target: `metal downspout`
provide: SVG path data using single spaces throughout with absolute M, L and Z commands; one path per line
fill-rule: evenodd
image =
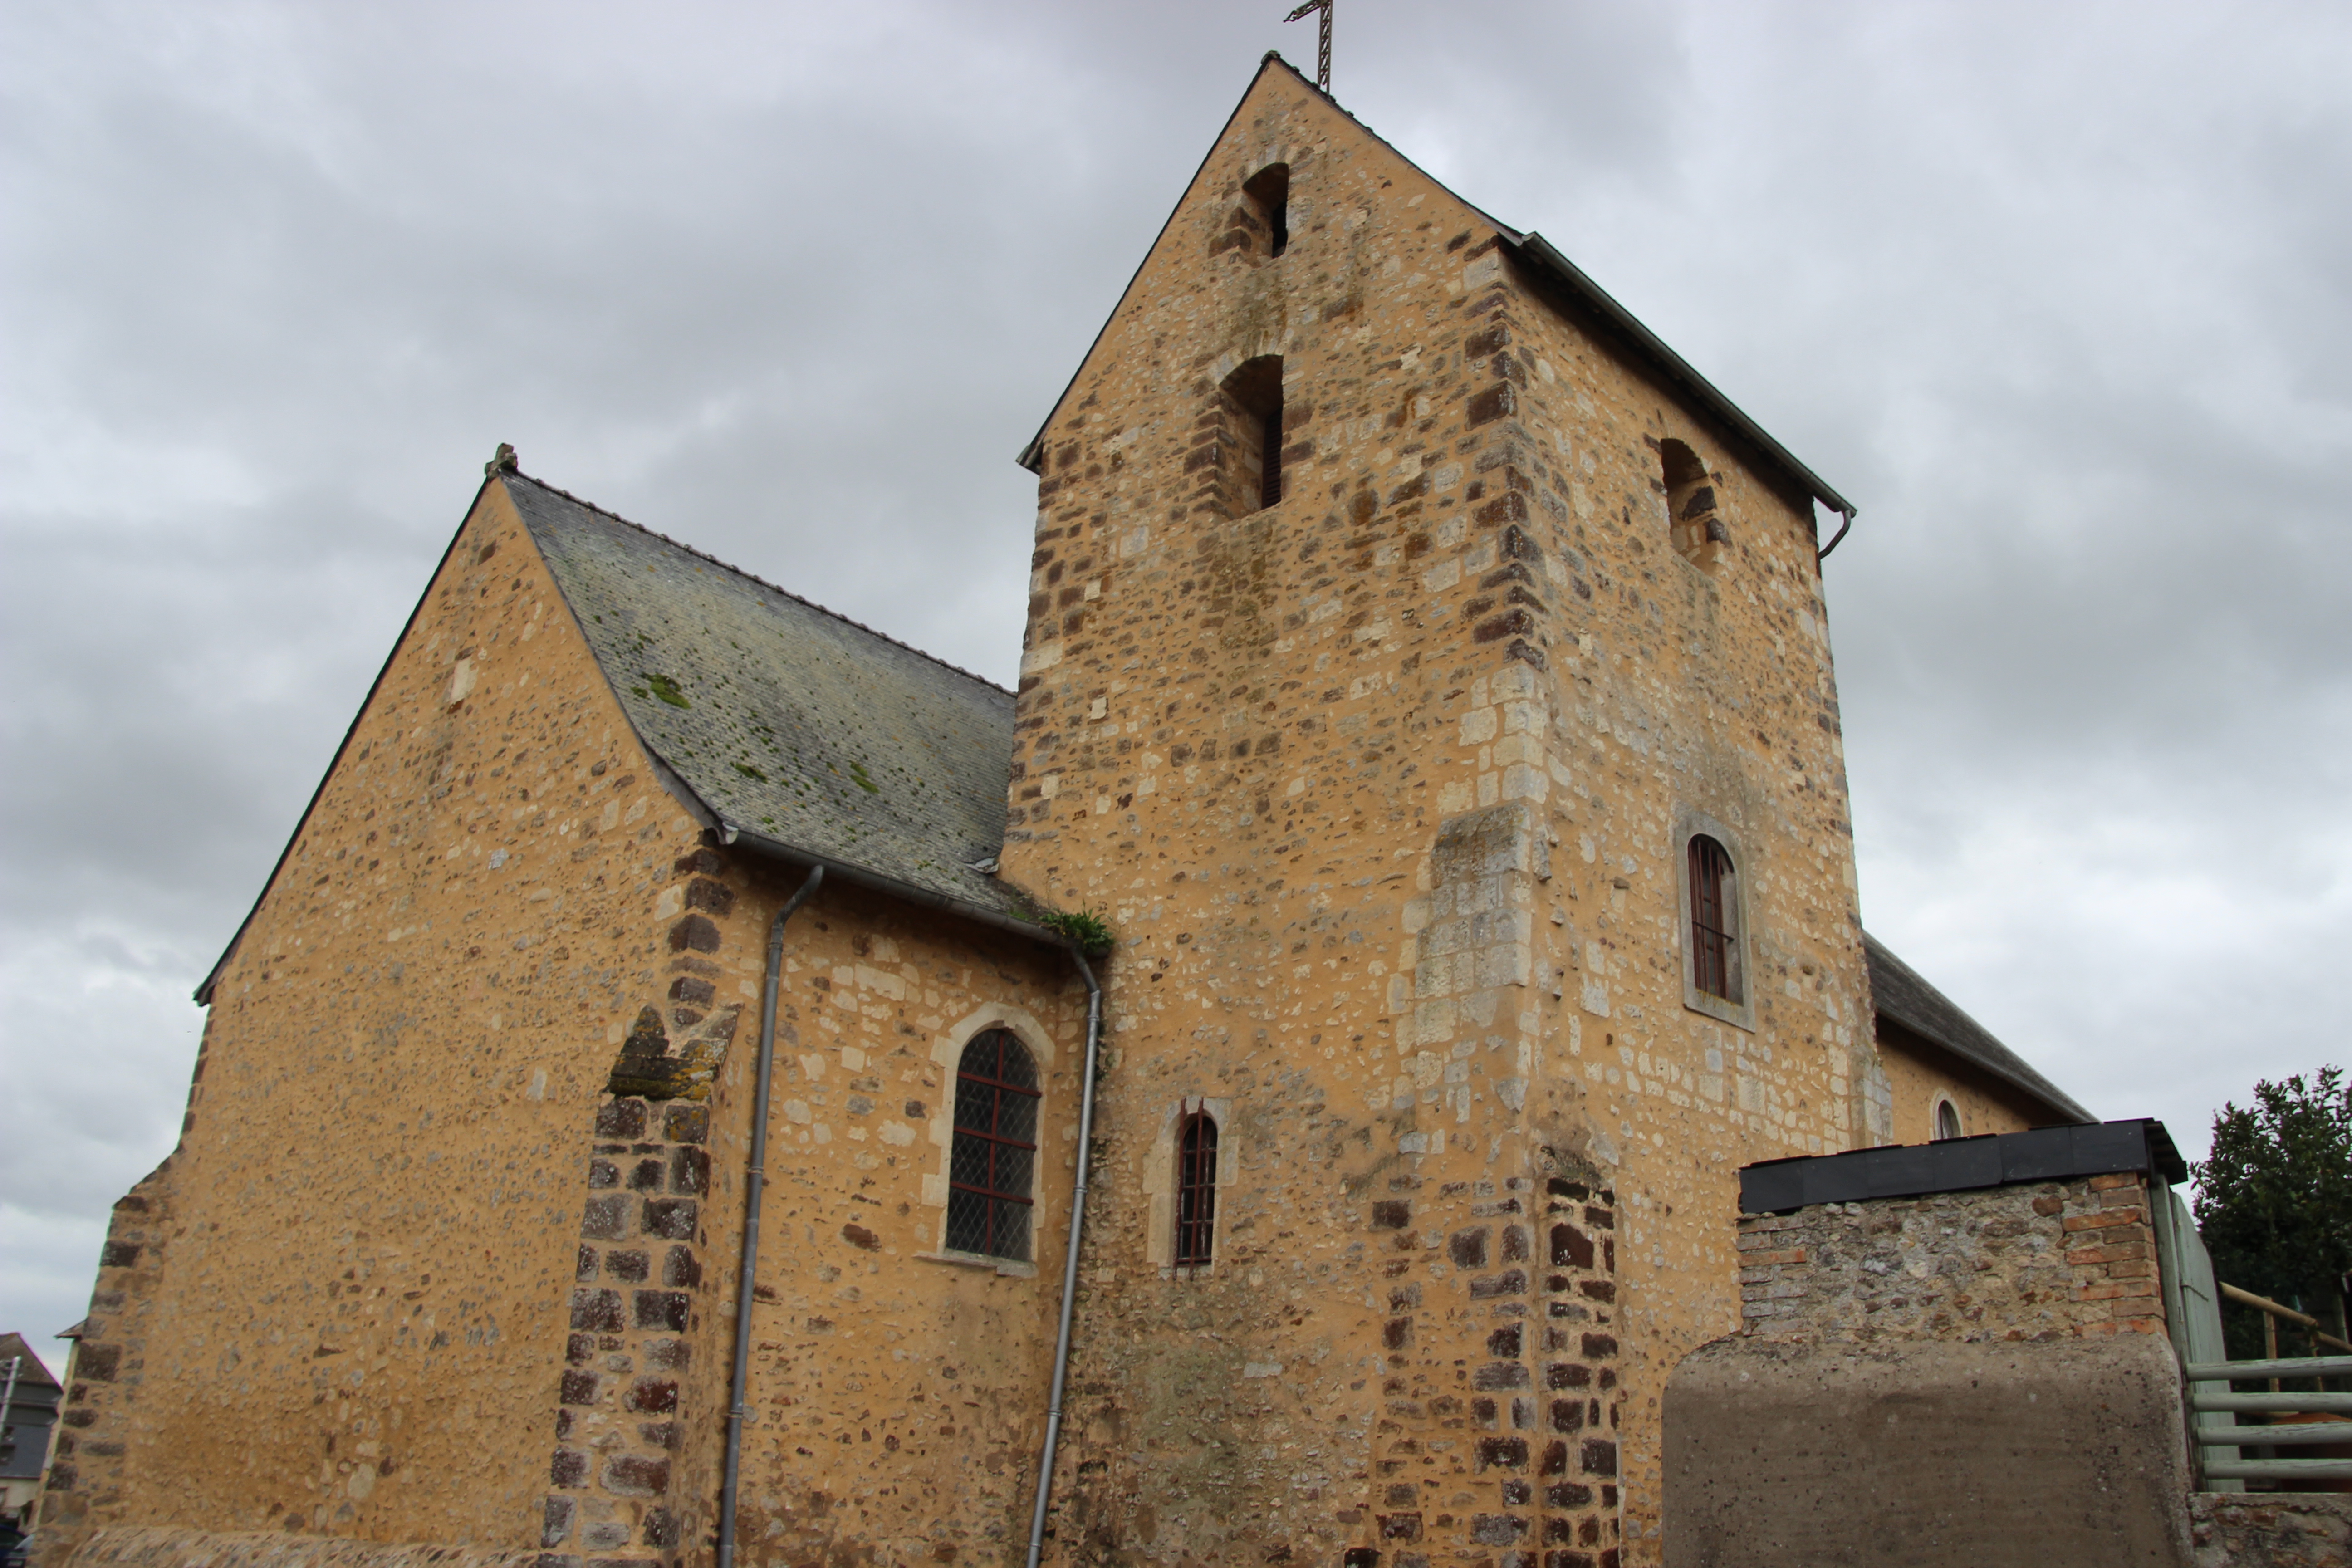
M 1852 526 L 1855 513 L 1853 510 L 1843 510 L 1841 513 L 1843 521 L 1842 525 L 1829 543 L 1817 551 L 1817 563 L 1825 560 L 1843 540 Z
M 778 912 L 769 932 L 761 1027 L 756 1069 L 755 1103 L 747 1172 L 744 1226 L 735 1303 L 735 1327 L 730 1402 L 727 1423 L 717 1568 L 731 1568 L 735 1544 L 735 1527 L 742 1427 L 745 1416 L 753 1289 L 758 1256 L 776 1017 L 779 1004 L 783 933 L 787 921 L 819 889 L 826 870 L 819 864 Z
M 1087 1028 L 1076 1178 L 1047 1423 L 1039 1467 L 1026 1561 L 1028 1568 L 1038 1568 L 1050 1498 L 1051 1483 L 1061 1424 L 1072 1331 L 1088 1175 L 1102 1005 L 1102 990 L 1082 953 L 1073 945 L 1069 952 L 1088 989 Z

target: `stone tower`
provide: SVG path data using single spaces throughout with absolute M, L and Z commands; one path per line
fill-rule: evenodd
M 1813 507 L 1841 500 L 1538 237 L 1504 227 L 1440 185 L 1270 56 L 1030 450 L 1040 505 L 1003 876 L 1044 901 L 1103 910 L 1118 934 L 1069 1414 L 1056 1481 L 1055 1553 L 1133 1550 L 1154 1561 L 1586 1565 L 1655 1560 L 1660 1393 L 1682 1352 L 1739 1324 L 1733 1173 L 1751 1160 L 1838 1150 L 1884 1136 Z M 1182 1145 L 1205 1110 L 1217 1137 L 1205 1262 Z M 1693 952 L 1695 837 L 1723 857 L 1705 889 L 1720 947 Z

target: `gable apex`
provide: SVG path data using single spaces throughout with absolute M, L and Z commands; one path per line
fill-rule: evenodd
M 1545 237 L 1504 223 L 1438 179 L 1349 111 L 1276 51 L 1269 50 L 1223 126 L 1036 432 L 1015 458 L 1019 466 L 1042 475 L 1047 433 L 1176 221 L 1199 187 L 1203 174 L 1268 74 L 1278 67 L 1297 87 L 1328 107 L 1351 127 L 1490 227 L 1514 265 L 1558 302 L 1586 317 L 1635 362 L 1717 424 L 1731 437 L 1792 480 L 1824 507 L 1851 520 L 1859 510 Z

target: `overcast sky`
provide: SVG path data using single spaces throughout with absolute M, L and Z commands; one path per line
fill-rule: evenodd
M 0 1326 L 39 1339 L 82 1316 L 109 1204 L 171 1149 L 202 1016 L 187 996 L 237 926 L 501 439 L 538 475 L 1000 681 L 1016 664 L 1034 487 L 1013 464 L 1268 47 L 1312 62 L 1312 22 L 1283 26 L 1286 0 L 944 4 L 255 4 L 9 0 L 0 7 Z M 1340 3 L 1335 95 L 1404 153 L 1507 223 L 1542 231 L 1863 510 L 1827 572 L 1868 925 L 1958 1001 L 2101 1116 L 2160 1115 L 2194 1158 L 2223 1099 L 2338 1060 L 2352 899 L 2352 620 L 2342 609 L 2352 423 L 2352 7 L 2336 5 Z

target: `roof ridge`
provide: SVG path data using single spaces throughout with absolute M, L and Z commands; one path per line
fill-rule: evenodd
M 700 560 L 826 616 L 1008 697 L 1017 695 L 1007 688 L 943 658 L 770 582 L 751 573 L 534 476 L 511 468 L 499 477 L 509 479 L 520 479 L 596 514 L 657 540 L 696 559 Z

